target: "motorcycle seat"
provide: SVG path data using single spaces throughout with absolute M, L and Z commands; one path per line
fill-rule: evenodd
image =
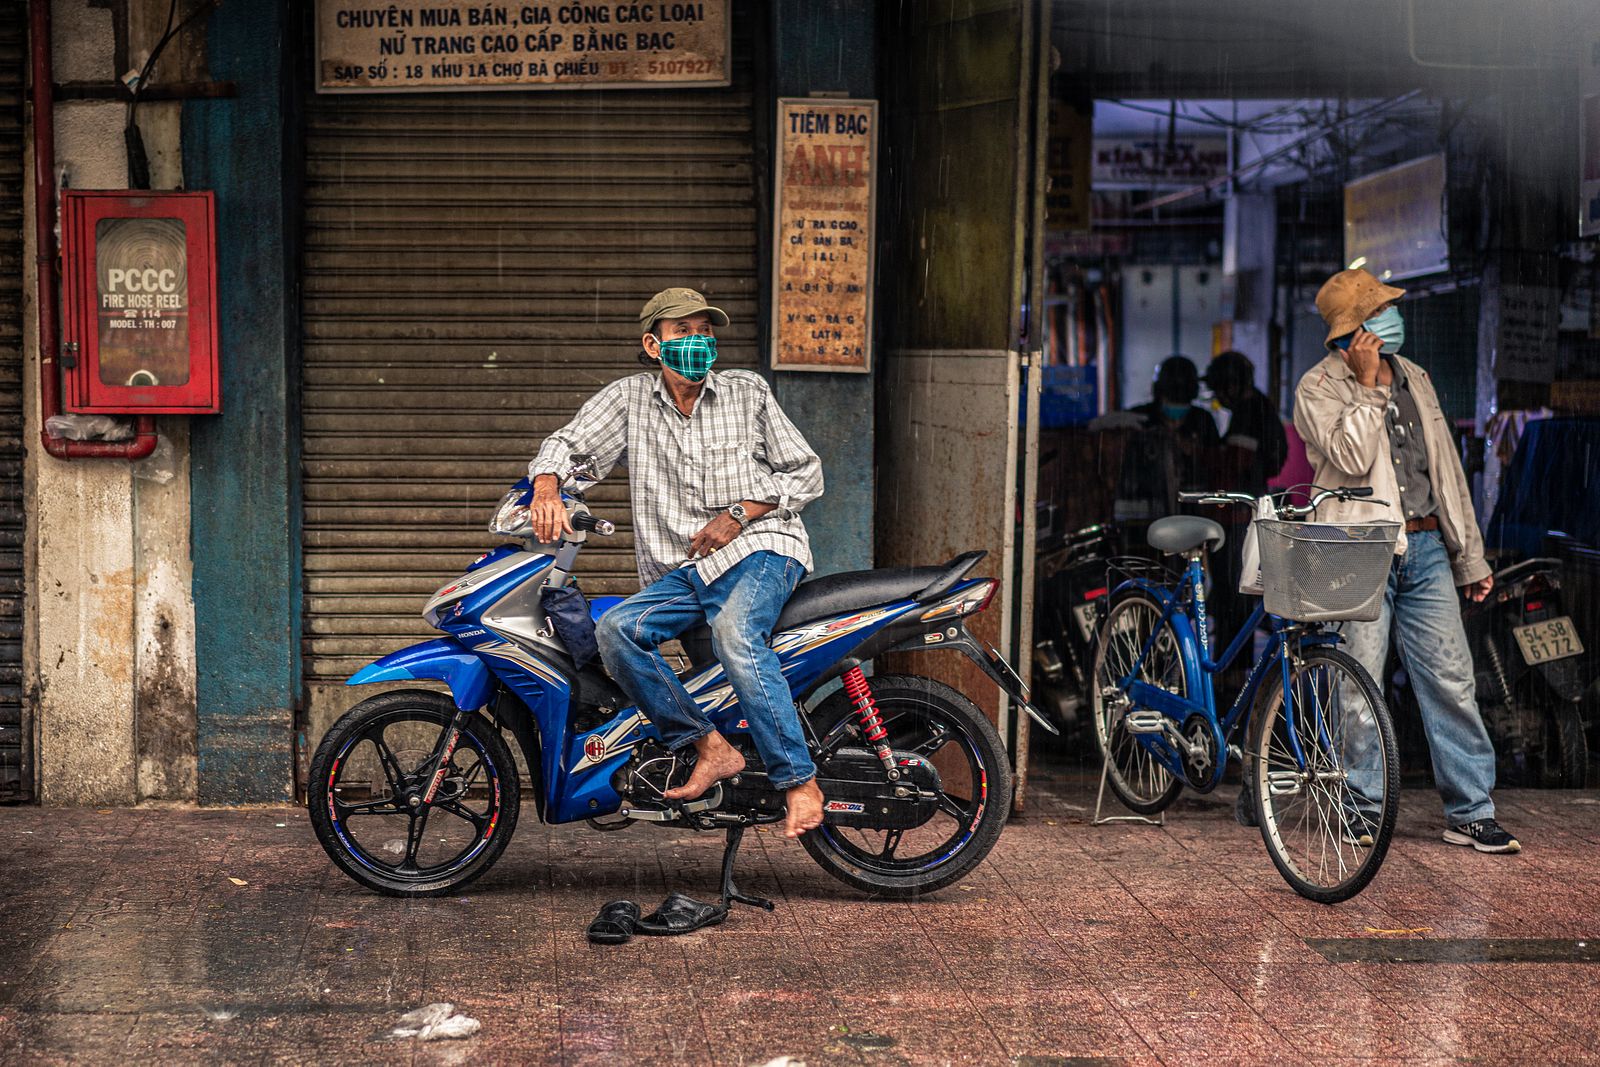
M 1559 572 L 1562 566 L 1560 559 L 1541 557 L 1521 561 L 1497 572 L 1493 575 L 1496 587 L 1506 587 L 1516 581 L 1536 573 Z
M 1148 543 L 1159 551 L 1169 554 L 1178 554 L 1190 551 L 1203 545 L 1212 550 L 1222 548 L 1226 539 L 1225 532 L 1220 524 L 1213 520 L 1197 516 L 1180 515 L 1164 517 L 1152 523 L 1147 534 Z
M 885 568 L 846 572 L 817 577 L 802 582 L 791 596 L 777 622 L 774 632 L 795 628 L 828 616 L 846 614 L 899 600 L 912 599 L 920 603 L 936 599 L 950 590 L 987 554 L 982 550 L 962 554 L 940 566 Z M 713 660 L 710 627 L 703 624 L 684 632 L 679 639 L 693 666 L 699 667 Z

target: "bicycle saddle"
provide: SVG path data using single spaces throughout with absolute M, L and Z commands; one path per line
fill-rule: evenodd
M 1148 544 L 1166 554 L 1178 554 L 1190 551 L 1203 545 L 1212 550 L 1219 549 L 1224 545 L 1226 538 L 1224 528 L 1214 520 L 1197 516 L 1179 515 L 1159 519 L 1150 526 L 1147 535 Z

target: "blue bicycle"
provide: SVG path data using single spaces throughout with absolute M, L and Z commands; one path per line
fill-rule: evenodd
M 1224 544 L 1224 528 L 1209 518 L 1176 515 L 1153 522 L 1147 535 L 1152 548 L 1184 560 L 1181 576 L 1135 575 L 1115 587 L 1100 630 L 1091 691 L 1096 729 L 1112 790 L 1132 811 L 1149 815 L 1167 808 L 1185 785 L 1204 794 L 1220 785 L 1230 755 L 1240 753 L 1257 823 L 1275 867 L 1300 895 L 1324 903 L 1344 901 L 1362 890 L 1374 877 L 1389 847 L 1398 811 L 1399 769 L 1394 729 L 1379 688 L 1326 624 L 1338 620 L 1376 618 L 1385 589 L 1398 523 L 1381 522 L 1334 525 L 1305 522 L 1325 500 L 1369 498 L 1371 489 L 1321 490 L 1305 507 L 1278 500 L 1277 520 L 1257 519 L 1265 597 L 1220 655 L 1213 656 L 1208 636 L 1204 557 Z M 1230 667 L 1266 620 L 1266 639 L 1244 685 L 1224 714 L 1218 714 L 1214 676 Z M 1185 503 L 1255 505 L 1247 494 L 1181 493 Z M 1242 754 L 1233 740 L 1244 733 Z

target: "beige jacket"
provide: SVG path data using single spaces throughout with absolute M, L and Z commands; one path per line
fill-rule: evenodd
M 1293 422 L 1305 443 L 1317 486 L 1328 488 L 1372 486 L 1375 498 L 1389 502 L 1385 507 L 1358 501 L 1329 501 L 1319 510 L 1318 519 L 1337 523 L 1386 519 L 1403 521 L 1400 493 L 1390 454 L 1385 416 L 1388 398 L 1383 390 L 1364 387 L 1357 381 L 1341 355 L 1334 352 L 1306 373 L 1297 387 Z M 1464 471 L 1428 373 L 1415 363 L 1396 356 L 1408 379 L 1424 425 L 1424 436 L 1434 496 L 1439 505 L 1440 530 L 1450 556 L 1455 583 L 1460 587 L 1480 580 L 1490 574 Z M 1406 541 L 1402 531 L 1396 551 L 1403 553 Z

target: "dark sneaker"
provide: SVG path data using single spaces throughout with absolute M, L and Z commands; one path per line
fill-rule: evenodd
M 1442 838 L 1449 843 L 1472 847 L 1479 852 L 1490 853 L 1514 853 L 1520 851 L 1520 843 L 1493 818 L 1487 818 L 1447 828 Z
M 1361 817 L 1347 817 L 1344 826 L 1343 839 L 1345 843 L 1355 847 L 1366 848 L 1372 847 L 1374 839 L 1372 829 L 1374 823 Z

